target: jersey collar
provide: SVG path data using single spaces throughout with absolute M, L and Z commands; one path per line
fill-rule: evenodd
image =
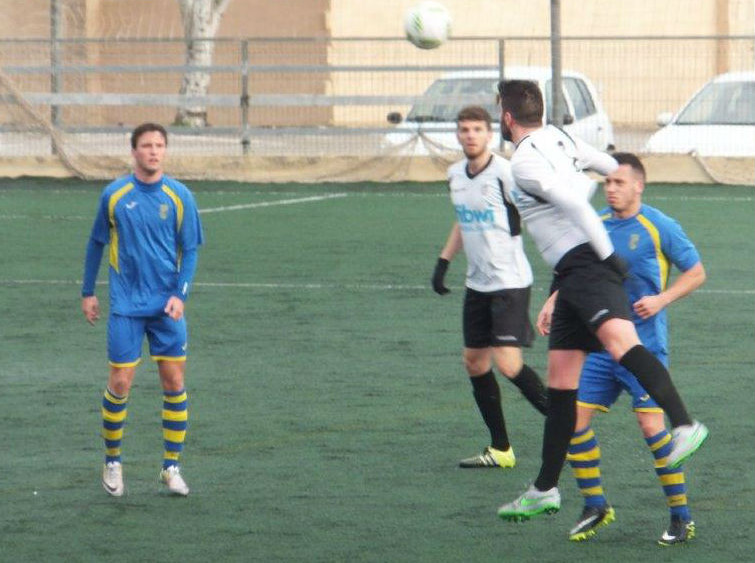
M 164 177 L 162 177 L 157 181 L 153 183 L 145 183 L 141 181 L 137 178 L 135 174 L 132 174 L 132 179 L 136 187 L 144 191 L 150 192 L 158 190 L 162 186 Z
M 486 164 L 477 172 L 473 174 L 470 172 L 469 165 L 469 160 L 467 160 L 465 167 L 465 173 L 469 179 L 473 179 L 488 168 L 491 164 L 495 155 L 491 154 Z

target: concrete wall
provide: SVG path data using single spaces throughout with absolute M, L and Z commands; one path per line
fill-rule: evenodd
M 658 113 L 677 110 L 705 81 L 722 72 L 753 68 L 753 40 L 729 41 L 686 41 L 610 40 L 617 37 L 667 36 L 671 37 L 755 34 L 755 1 L 747 0 L 585 0 L 561 3 L 562 37 L 590 36 L 605 37 L 606 41 L 563 41 L 562 65 L 590 76 L 597 83 L 607 110 L 616 124 L 652 128 Z M 516 38 L 548 37 L 550 33 L 550 0 L 442 0 L 453 16 L 453 37 L 500 37 L 505 39 L 505 64 L 550 65 L 550 45 L 548 41 L 523 41 Z M 402 14 L 418 0 L 388 0 L 378 1 L 331 0 L 330 27 L 332 37 L 364 36 L 393 37 L 402 34 Z M 378 59 L 378 52 L 404 64 L 462 64 L 466 61 L 497 66 L 498 57 L 495 48 L 472 43 L 455 46 L 453 42 L 435 51 L 427 52 L 394 46 L 377 45 L 361 56 L 368 60 Z M 418 93 L 434 78 L 437 74 L 417 75 L 415 82 L 406 81 L 400 84 L 404 91 L 396 92 L 396 82 L 376 83 L 379 93 Z M 329 57 L 337 64 L 350 56 L 338 50 L 349 48 L 335 43 Z M 360 121 L 354 110 L 344 108 L 336 112 L 337 119 Z M 333 76 L 334 90 L 348 89 L 347 77 Z M 362 119 L 368 119 L 368 109 L 362 112 Z
M 68 64 L 105 65 L 180 65 L 185 62 L 184 43 L 157 42 L 138 44 L 119 43 L 117 39 L 182 39 L 183 31 L 177 0 L 60 0 L 61 34 L 63 38 L 104 38 L 112 40 L 83 47 L 67 44 L 62 48 L 63 60 Z M 287 38 L 328 36 L 328 0 L 232 0 L 220 23 L 218 37 Z M 50 15 L 51 0 L 27 0 L 23 2 L 0 0 L 0 38 L 42 39 L 41 43 L 28 43 L 14 46 L 5 52 L 0 48 L 0 64 L 43 64 L 49 59 Z M 182 73 L 156 73 L 143 75 L 113 74 L 65 75 L 63 82 L 63 91 L 175 94 L 180 90 Z M 101 107 L 68 107 L 62 109 L 62 122 L 84 124 L 133 124 L 147 118 L 170 123 L 176 111 L 166 106 L 147 109 L 140 107 Z M 327 64 L 328 44 L 324 41 L 315 43 L 289 42 L 258 42 L 249 47 L 250 59 L 257 64 Z M 301 93 L 324 94 L 329 88 L 328 73 L 286 74 L 270 72 L 257 75 L 249 84 L 250 93 Z M 281 107 L 250 111 L 250 122 L 258 126 L 332 123 L 332 110 L 328 108 L 300 108 L 296 113 Z M 213 73 L 210 92 L 240 94 L 239 75 L 232 73 Z M 215 64 L 240 64 L 241 58 L 239 42 L 218 43 L 214 59 Z M 240 110 L 215 108 L 208 113 L 212 125 L 238 126 Z M 49 75 L 16 77 L 23 91 L 38 92 L 49 91 Z
M 593 35 L 610 37 L 621 35 L 671 35 L 752 34 L 755 28 L 753 23 L 754 9 L 752 0 L 605 0 L 561 1 L 562 35 Z M 490 36 L 513 37 L 546 36 L 550 34 L 550 0 L 441 0 L 453 16 L 453 33 L 457 36 Z M 333 36 L 393 36 L 402 34 L 401 22 L 403 13 L 420 0 L 331 0 L 330 27 Z
M 673 35 L 752 34 L 755 29 L 753 0 L 583 0 L 561 2 L 563 35 Z M 420 0 L 232 0 L 221 25 L 220 35 L 227 36 L 303 37 L 329 35 L 334 37 L 353 36 L 398 36 L 402 34 L 401 24 L 404 11 Z M 69 37 L 86 20 L 86 34 L 95 37 L 180 37 L 183 33 L 176 0 L 58 0 L 69 26 Z M 549 0 L 442 0 L 454 17 L 454 35 L 519 37 L 549 34 Z M 0 37 L 27 38 L 48 36 L 50 0 L 0 0 Z
M 563 42 L 563 66 L 584 72 L 599 85 L 606 108 L 615 123 L 651 127 L 659 111 L 674 110 L 706 80 L 720 72 L 753 66 L 753 41 L 610 41 L 603 42 L 571 41 Z M 606 37 L 660 35 L 672 36 L 755 33 L 755 0 L 584 0 L 562 3 L 562 35 Z M 321 37 L 401 37 L 404 11 L 419 0 L 232 0 L 217 33 L 222 37 Z M 497 65 L 498 55 L 496 42 L 454 41 L 434 51 L 419 51 L 404 41 L 355 44 L 323 41 L 315 43 L 254 43 L 250 53 L 254 62 L 265 64 L 402 65 L 415 66 L 481 64 Z M 516 39 L 549 35 L 549 0 L 442 0 L 453 15 L 454 37 L 504 37 L 506 64 L 550 64 L 549 42 Z M 181 38 L 183 34 L 177 0 L 60 0 L 63 37 L 118 38 Z M 251 93 L 420 94 L 438 73 L 323 73 L 262 73 L 249 82 Z M 325 124 L 380 125 L 387 111 L 406 108 L 382 107 L 357 108 L 344 106 L 336 108 L 262 108 L 251 111 L 251 122 L 257 125 Z M 65 47 L 66 60 L 86 64 L 183 64 L 183 44 L 152 43 L 139 51 L 112 40 L 84 50 L 72 44 Z M 144 75 L 135 80 L 134 75 L 65 76 L 66 91 L 119 92 L 178 93 L 181 73 Z M 48 38 L 50 33 L 50 0 L 0 0 L 0 38 Z M 72 122 L 99 123 L 131 123 L 144 117 L 144 108 L 64 108 L 63 119 Z M 27 59 L 36 62 L 46 60 L 49 49 L 45 42 L 35 46 L 15 46 L 16 53 L 0 50 L 0 64 Z M 239 77 L 231 73 L 213 75 L 211 93 L 239 93 Z M 218 45 L 215 63 L 237 64 L 240 60 L 238 43 Z M 209 118 L 213 125 L 238 125 L 238 109 L 212 109 Z M 24 91 L 44 91 L 49 88 L 49 76 L 19 76 Z M 152 108 L 150 118 L 171 121 L 172 108 Z

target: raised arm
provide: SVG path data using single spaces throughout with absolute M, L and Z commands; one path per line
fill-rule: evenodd
M 604 260 L 613 253 L 613 246 L 599 217 L 589 201 L 584 183 L 590 182 L 586 176 L 577 172 L 566 174 L 559 172 L 554 168 L 547 169 L 536 157 L 519 159 L 513 165 L 513 175 L 519 187 L 532 196 L 548 202 L 561 211 L 571 220 L 575 227 L 582 231 L 601 260 Z

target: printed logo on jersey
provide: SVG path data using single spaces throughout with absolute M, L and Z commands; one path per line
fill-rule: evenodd
M 161 204 L 159 208 L 159 212 L 160 218 L 164 220 L 167 219 L 168 215 L 169 208 L 168 204 Z
M 630 250 L 635 250 L 637 249 L 640 238 L 639 234 L 632 234 L 630 237 L 629 242 L 629 246 Z
M 494 208 L 490 206 L 483 210 L 475 209 L 471 209 L 462 204 L 454 206 L 457 219 L 462 227 L 468 227 L 489 228 L 493 226 L 494 220 Z
M 138 202 L 136 201 L 129 201 L 125 206 L 126 208 L 130 210 L 135 208 L 138 204 Z

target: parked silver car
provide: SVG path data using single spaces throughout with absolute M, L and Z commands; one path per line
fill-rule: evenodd
M 397 111 L 388 115 L 388 121 L 398 125 L 384 138 L 384 147 L 406 148 L 406 152 L 420 155 L 443 151 L 460 149 L 455 134 L 455 118 L 463 106 L 474 104 L 486 107 L 493 117 L 494 129 L 498 133 L 500 113 L 495 102 L 496 87 L 499 80 L 499 71 L 490 70 L 461 71 L 444 74 L 430 85 L 420 100 L 409 111 L 405 119 Z M 612 125 L 603 108 L 594 85 L 586 76 L 574 71 L 564 70 L 562 76 L 565 105 L 564 130 L 603 150 L 612 149 L 614 145 L 614 134 Z M 508 79 L 523 79 L 535 81 L 543 92 L 546 106 L 545 122 L 551 122 L 552 103 L 551 69 L 547 67 L 523 66 L 512 66 L 505 69 L 504 76 Z M 499 135 L 495 135 L 494 145 L 499 147 Z
M 720 74 L 704 85 L 682 108 L 676 115 L 666 112 L 658 115 L 658 124 L 663 127 L 650 137 L 645 147 L 646 152 L 659 153 L 693 153 L 702 156 L 721 156 L 740 157 L 755 156 L 755 71 Z

